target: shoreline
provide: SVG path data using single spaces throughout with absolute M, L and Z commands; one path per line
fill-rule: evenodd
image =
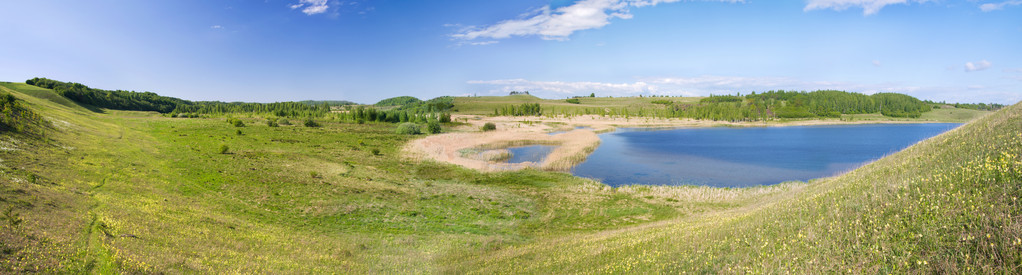
M 598 134 L 616 131 L 619 128 L 668 128 L 761 127 L 887 124 L 957 123 L 949 122 L 918 120 L 807 120 L 783 121 L 736 122 L 683 119 L 605 117 L 594 115 L 567 117 L 541 117 L 533 116 L 511 117 L 505 116 L 491 117 L 476 115 L 452 115 L 452 120 L 467 123 L 467 125 L 455 128 L 455 132 L 433 135 L 411 141 L 402 149 L 406 156 L 416 159 L 430 159 L 441 162 L 449 163 L 484 172 L 512 171 L 531 168 L 549 171 L 568 171 L 576 165 L 584 161 L 599 145 L 601 141 Z M 527 145 L 553 145 L 558 146 L 540 163 L 527 162 L 521 163 L 509 163 L 489 160 L 484 156 L 496 154 L 509 147 L 522 146 Z M 479 132 L 480 127 L 486 123 L 493 123 L 497 125 L 497 131 Z

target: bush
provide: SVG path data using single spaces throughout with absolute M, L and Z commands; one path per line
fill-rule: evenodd
M 311 119 L 306 119 L 304 122 L 304 126 L 307 127 L 320 127 L 321 125 L 317 122 Z
M 230 124 L 231 124 L 236 127 L 245 127 L 245 124 L 240 119 L 234 118 L 230 118 L 226 121 Z
M 570 99 L 566 99 L 566 102 L 569 103 L 576 104 L 580 104 L 580 100 L 576 98 L 572 98 Z
M 427 125 L 427 131 L 432 134 L 436 134 L 441 132 L 442 130 L 440 122 L 435 120 L 430 120 Z
M 277 120 L 277 123 L 280 125 L 292 125 L 290 121 L 286 119 L 282 118 L 281 118 Z
M 487 122 L 482 127 L 482 131 L 491 131 L 496 130 L 496 126 L 495 124 L 491 122 Z
M 227 154 L 229 150 L 229 147 L 226 145 L 221 145 L 219 149 L 219 154 Z
M 238 135 L 242 135 L 243 134 L 241 130 L 239 129 L 240 130 L 236 130 L 236 134 Z
M 267 126 L 272 127 L 279 127 L 278 123 L 271 119 L 266 121 L 267 125 Z
M 374 149 L 371 149 L 371 153 L 374 155 L 380 155 L 380 150 L 376 148 L 372 148 Z
M 420 134 L 421 132 L 418 125 L 414 123 L 402 123 L 397 127 L 396 132 L 397 134 L 401 134 L 412 135 Z

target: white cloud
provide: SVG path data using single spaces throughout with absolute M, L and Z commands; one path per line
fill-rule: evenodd
M 224 28 L 220 25 L 214 25 L 209 27 L 212 29 L 222 29 Z
M 329 7 L 327 4 L 328 0 L 299 0 L 299 3 L 288 6 L 292 9 L 297 9 L 302 8 L 302 12 L 308 15 L 313 15 L 322 13 L 326 12 Z
M 930 1 L 928 0 L 808 0 L 808 4 L 804 7 L 804 11 L 809 11 L 823 9 L 831 9 L 841 11 L 853 7 L 859 7 L 863 9 L 863 15 L 871 15 L 876 14 L 879 10 L 888 5 L 899 4 L 907 4 L 913 2 L 922 3 Z
M 873 66 L 879 67 L 883 65 L 882 64 L 879 60 L 873 60 L 872 62 Z
M 969 62 L 965 63 L 965 71 L 968 72 L 979 71 L 984 70 L 991 67 L 992 63 L 986 60 L 982 60 L 974 63 L 973 62 Z
M 979 7 L 982 11 L 987 12 L 998 10 L 1000 10 L 1007 6 L 1009 6 L 1022 5 L 1022 0 L 1014 0 L 1010 1 L 1006 1 L 998 3 L 988 3 L 984 4 Z
M 676 2 L 680 0 L 582 0 L 570 5 L 553 9 L 548 5 L 529 13 L 523 14 L 519 18 L 502 21 L 492 25 L 483 27 L 473 26 L 465 28 L 451 36 L 456 39 L 471 40 L 480 38 L 491 39 L 504 39 L 516 36 L 539 36 L 543 39 L 552 40 L 564 40 L 577 31 L 600 28 L 609 24 L 611 19 L 632 19 L 629 9 L 635 7 L 654 6 L 661 3 Z M 717 0 L 725 2 L 741 2 L 741 0 Z

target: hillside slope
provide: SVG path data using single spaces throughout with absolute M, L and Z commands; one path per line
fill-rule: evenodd
M 1020 103 L 872 163 L 844 175 L 820 181 L 772 200 L 728 211 L 625 229 L 552 238 L 464 259 L 462 267 L 453 270 L 484 273 L 555 272 L 587 273 L 592 272 L 741 272 L 772 273 L 779 272 L 812 273 L 850 272 L 857 273 L 950 272 L 1014 273 L 1022 269 L 1022 204 L 1019 200 L 1022 181 L 1022 107 Z
M 1022 139 L 1022 105 L 1013 106 L 840 177 L 802 183 L 739 189 L 695 187 L 611 187 L 559 173 L 528 171 L 484 174 L 450 165 L 404 159 L 399 149 L 413 137 L 394 134 L 394 125 L 386 123 L 359 124 L 322 120 L 323 127 L 267 126 L 263 117 L 239 117 L 247 127 L 234 127 L 222 118 L 195 119 L 167 118 L 156 113 L 91 109 L 64 101 L 48 90 L 17 83 L 0 83 L 0 90 L 14 94 L 20 102 L 52 123 L 52 129 L 38 135 L 4 132 L 0 137 L 0 266 L 0 273 L 27 272 L 68 273 L 362 273 L 659 272 L 682 271 L 726 272 L 730 270 L 815 272 L 830 271 L 889 272 L 910 271 L 1013 271 L 1019 269 L 1019 191 Z

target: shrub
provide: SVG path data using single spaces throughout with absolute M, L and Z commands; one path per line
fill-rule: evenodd
M 430 120 L 427 125 L 427 130 L 429 133 L 434 134 L 440 133 L 442 129 L 439 121 L 434 120 Z
M 421 132 L 418 125 L 414 123 L 402 123 L 397 127 L 396 132 L 398 134 L 402 134 L 411 135 L 420 134 Z
M 372 148 L 374 149 L 371 149 L 371 153 L 374 155 L 380 155 L 380 150 L 376 148 Z
M 321 125 L 317 122 L 312 119 L 306 119 L 304 122 L 304 126 L 307 127 L 320 127 Z
M 292 125 L 290 121 L 286 119 L 282 118 L 281 118 L 276 122 L 280 125 Z
M 271 119 L 266 121 L 267 125 L 267 126 L 272 127 L 279 127 L 278 123 L 275 121 Z
M 310 177 L 313 178 L 320 178 L 321 176 L 318 172 L 312 171 L 310 173 Z
M 239 129 L 240 130 L 236 130 L 236 134 L 238 135 L 242 135 L 243 134 L 241 130 Z
M 230 118 L 226 121 L 236 127 L 245 127 L 245 124 L 240 119 L 234 118 Z
M 491 122 L 487 122 L 482 127 L 482 131 L 491 131 L 496 130 L 496 126 L 495 124 Z
M 222 154 L 227 154 L 229 150 L 229 147 L 226 145 L 221 145 L 219 149 L 219 153 Z
M 572 98 L 570 99 L 566 99 L 566 102 L 569 103 L 576 104 L 580 104 L 580 100 L 576 98 Z

